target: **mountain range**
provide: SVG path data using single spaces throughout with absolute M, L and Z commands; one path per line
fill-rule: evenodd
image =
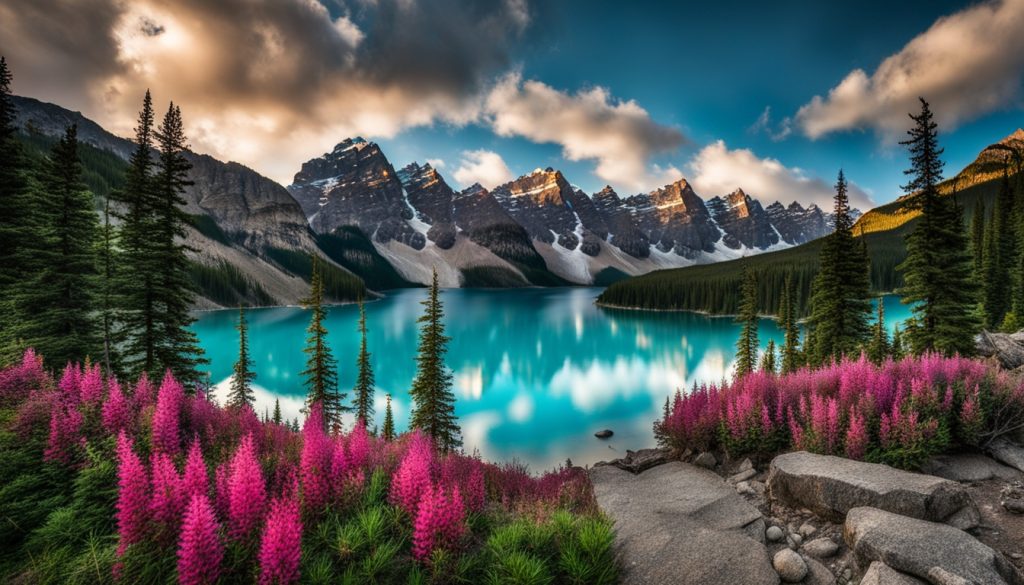
M 460 191 L 451 187 L 435 167 L 414 162 L 396 170 L 378 144 L 355 138 L 342 141 L 332 150 L 303 164 L 287 188 L 240 164 L 190 152 L 192 186 L 185 192 L 186 210 L 194 219 L 186 241 L 195 251 L 192 261 L 208 270 L 231 272 L 237 282 L 228 294 L 203 294 L 200 307 L 214 307 L 237 302 L 294 304 L 305 294 L 309 254 L 318 254 L 337 280 L 362 281 L 371 291 L 426 283 L 435 267 L 443 287 L 601 284 L 659 269 L 715 262 L 799 245 L 829 233 L 832 216 L 814 205 L 772 203 L 766 207 L 741 189 L 705 201 L 684 178 L 649 193 L 621 196 L 608 186 L 590 196 L 570 183 L 560 171 L 550 168 L 537 170 L 489 190 L 477 184 Z M 135 147 L 131 141 L 114 135 L 81 114 L 30 98 L 15 98 L 18 125 L 29 135 L 59 136 L 68 124 L 78 123 L 80 141 L 124 161 Z

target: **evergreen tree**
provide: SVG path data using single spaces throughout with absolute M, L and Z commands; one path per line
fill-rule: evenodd
M 776 346 L 774 340 L 769 340 L 765 352 L 761 357 L 758 369 L 762 372 L 774 374 L 777 370 L 776 365 Z
M 757 289 L 756 278 L 752 270 L 748 269 L 744 271 L 741 293 L 741 302 L 736 322 L 741 324 L 741 333 L 737 345 L 737 354 L 736 377 L 740 377 L 753 371 L 756 364 L 759 345 L 758 338 L 758 322 Z
M 884 312 L 884 298 L 880 296 L 877 300 L 877 318 L 873 330 L 872 338 L 867 347 L 867 353 L 870 360 L 877 364 L 881 364 L 890 353 L 891 349 L 887 329 L 886 331 Z
M 16 295 L 18 323 L 14 329 L 23 340 L 42 354 L 53 365 L 82 361 L 99 349 L 98 327 L 95 318 L 96 248 L 98 224 L 91 193 L 83 182 L 82 167 L 78 154 L 77 126 L 72 125 L 66 129 L 64 136 L 56 143 L 41 169 L 40 190 L 34 203 L 34 220 L 37 226 L 30 245 L 35 266 L 33 273 L 24 277 Z
M 244 306 L 240 305 L 238 321 L 236 328 L 239 334 L 239 351 L 238 358 L 234 365 L 233 376 L 227 398 L 227 406 L 238 408 L 253 405 L 255 398 L 251 382 L 256 378 L 256 374 L 251 370 L 252 364 L 249 353 L 247 325 Z M 275 411 L 279 410 L 279 406 L 275 406 Z
M 976 278 L 981 279 L 983 274 L 984 251 L 985 245 L 986 212 L 984 200 L 980 198 L 975 207 L 971 222 L 971 249 L 974 271 Z
M 447 451 L 457 448 L 461 445 L 460 430 L 454 411 L 455 398 L 451 390 L 452 375 L 444 363 L 444 358 L 450 338 L 444 334 L 443 307 L 440 299 L 437 272 L 435 267 L 427 299 L 421 302 L 425 309 L 418 321 L 421 325 L 417 362 L 417 373 L 410 392 L 413 403 L 410 426 L 421 429 L 432 438 L 439 449 Z
M 905 351 L 900 328 L 897 325 L 894 329 L 890 349 L 890 354 L 894 360 L 901 360 L 905 355 Z
M 275 403 L 272 417 L 272 421 L 276 424 L 282 424 L 282 414 L 281 412 L 279 398 L 275 398 Z
M 116 237 L 114 228 L 110 220 L 110 199 L 108 195 L 104 201 L 103 221 L 98 252 L 99 274 L 98 301 L 100 334 L 101 338 L 103 366 L 108 377 L 122 374 L 117 349 L 124 339 L 116 325 L 117 309 L 116 298 L 117 264 Z
M 367 333 L 365 307 L 361 298 L 359 304 L 360 319 L 358 328 L 361 336 L 360 350 L 357 360 L 357 376 L 354 391 L 354 409 L 357 421 L 361 421 L 365 425 L 369 425 L 374 415 L 373 399 L 374 395 L 374 375 L 372 369 L 371 358 L 367 345 Z
M 852 233 L 853 220 L 850 215 L 847 180 L 841 170 L 837 177 L 834 211 L 834 231 L 826 239 L 821 249 L 819 260 L 819 269 L 812 286 L 811 309 L 808 325 L 815 330 L 815 345 L 809 359 L 815 364 L 855 353 L 869 335 L 868 315 L 871 309 L 869 297 L 870 279 L 867 253 L 862 243 L 858 243 Z
M 911 116 L 916 125 L 908 132 L 910 138 L 900 143 L 909 147 L 912 168 L 904 172 L 912 178 L 904 188 L 907 193 L 916 193 L 921 214 L 913 231 L 906 237 L 907 257 L 898 268 L 904 275 L 904 286 L 898 291 L 904 303 L 913 304 L 914 317 L 909 320 L 905 332 L 910 351 L 917 354 L 927 351 L 937 351 L 944 354 L 974 354 L 974 336 L 979 328 L 973 310 L 977 300 L 977 287 L 972 276 L 973 268 L 960 207 L 953 198 L 939 196 L 937 187 L 942 178 L 942 149 L 938 146 L 936 125 L 927 102 L 921 98 L 921 114 Z
M 157 292 L 159 267 L 155 266 L 152 241 L 155 230 L 154 215 L 153 163 L 152 159 L 154 115 L 151 96 L 147 90 L 135 131 L 135 149 L 130 157 L 123 187 L 110 195 L 117 202 L 116 213 L 122 224 L 118 238 L 121 250 L 114 288 L 120 292 L 118 318 L 119 326 L 124 332 L 124 342 L 121 349 L 122 362 L 131 378 L 144 372 L 158 380 L 162 375 L 157 353 L 159 320 L 157 313 Z
M 985 252 L 983 286 L 983 296 L 985 311 L 985 326 L 992 328 L 1001 324 L 1007 312 L 1012 310 L 1013 298 L 1012 290 L 1013 286 L 1012 273 L 1017 261 L 1016 244 L 1016 231 L 1017 225 L 1014 201 L 1007 170 L 1005 168 L 993 211 L 992 220 L 985 235 Z
M 195 320 L 190 311 L 194 296 L 194 284 L 190 274 L 187 252 L 192 250 L 184 243 L 189 218 L 183 207 L 187 204 L 183 196 L 185 188 L 193 184 L 188 178 L 192 165 L 185 156 L 187 148 L 180 108 L 171 103 L 156 135 L 160 151 L 153 183 L 153 215 L 154 231 L 152 235 L 151 260 L 159 270 L 155 297 L 158 323 L 156 352 L 159 367 L 170 369 L 180 381 L 195 384 L 203 377 L 196 367 L 209 362 L 203 356 L 196 333 L 189 328 Z
M 795 289 L 792 274 L 786 276 L 780 310 L 781 321 L 779 325 L 784 333 L 784 344 L 781 351 L 781 373 L 789 373 L 797 370 L 801 364 L 799 331 L 796 318 L 796 308 Z
M 385 415 L 381 435 L 384 440 L 389 441 L 393 440 L 395 436 L 394 422 L 392 408 L 391 404 L 392 400 L 390 392 L 386 396 L 386 400 Z
M 11 94 L 12 75 L 4 57 L 0 57 L 0 268 L 0 352 L 0 366 L 8 365 L 19 359 L 22 347 L 13 328 L 17 325 L 17 315 L 13 305 L 15 293 L 14 289 L 30 271 L 32 258 L 23 248 L 30 241 L 32 231 L 29 200 L 29 180 L 26 170 L 26 161 L 17 138 L 18 129 L 15 123 L 16 110 Z
M 303 351 L 307 354 L 306 369 L 302 372 L 307 388 L 307 408 L 318 402 L 323 410 L 325 427 L 330 430 L 340 427 L 344 396 L 338 389 L 336 362 L 327 341 L 327 331 L 324 325 L 326 311 L 323 306 L 323 286 L 319 264 L 319 257 L 314 254 L 312 259 L 310 295 L 302 301 L 303 306 L 311 311 L 310 323 L 307 329 L 306 346 Z

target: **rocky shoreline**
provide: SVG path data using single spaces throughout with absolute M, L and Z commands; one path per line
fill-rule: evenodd
M 599 505 L 616 523 L 618 552 L 623 568 L 623 584 L 756 584 L 801 583 L 809 585 L 962 584 L 1024 585 L 1024 446 L 1005 440 L 992 454 L 970 453 L 940 456 L 927 463 L 923 473 L 906 472 L 886 466 L 803 452 L 785 453 L 761 465 L 747 459 L 731 460 L 722 453 L 673 453 L 658 448 L 629 452 L 625 458 L 597 464 L 590 472 Z

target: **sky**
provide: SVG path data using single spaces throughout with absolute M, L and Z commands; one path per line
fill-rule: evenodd
M 841 167 L 850 181 L 853 204 L 863 210 L 898 197 L 907 157 L 899 144 L 923 95 L 936 113 L 950 176 L 983 149 L 1024 124 L 1024 0 L 893 2 L 634 2 L 583 0 L 5 0 L 0 5 L 0 50 L 14 72 L 13 91 L 78 110 L 118 134 L 130 137 L 144 90 L 151 89 L 161 114 L 171 100 L 181 106 L 192 149 L 245 164 L 286 185 L 303 162 L 328 151 L 348 136 L 377 141 L 395 166 L 429 161 L 457 188 L 479 182 L 490 188 L 541 166 L 559 168 L 571 182 L 592 194 L 608 183 L 623 195 L 648 191 L 685 176 L 705 199 L 741 188 L 767 205 L 776 200 L 830 205 L 834 178 Z

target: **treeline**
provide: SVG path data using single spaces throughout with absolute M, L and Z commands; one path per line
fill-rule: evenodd
M 196 285 L 199 292 L 205 297 L 223 306 L 229 306 L 238 303 L 238 299 L 247 299 L 249 304 L 260 306 L 274 305 L 276 301 L 263 287 L 251 279 L 235 266 L 223 260 L 214 265 L 208 265 L 197 262 L 191 262 L 189 270 L 190 278 Z

